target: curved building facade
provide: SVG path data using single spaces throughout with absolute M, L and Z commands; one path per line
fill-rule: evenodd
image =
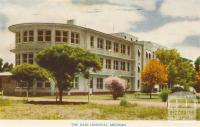
M 140 91 L 141 87 L 141 78 L 140 73 L 145 64 L 148 60 L 156 58 L 156 57 L 154 52 L 159 48 L 163 48 L 163 47 L 155 43 L 143 41 L 139 41 L 136 37 L 126 33 L 117 33 L 109 34 L 94 30 L 94 29 L 87 28 L 75 25 L 72 21 L 65 24 L 57 23 L 25 23 L 13 25 L 8 28 L 15 34 L 15 48 L 11 50 L 15 55 L 15 64 L 18 65 L 25 63 L 36 64 L 34 60 L 36 53 L 50 46 L 58 44 L 67 44 L 71 46 L 80 47 L 98 55 L 101 59 L 103 69 L 96 73 L 90 73 L 91 77 L 89 80 L 85 79 L 80 75 L 75 78 L 73 82 L 73 89 L 69 92 L 74 93 L 83 93 L 88 92 L 88 85 L 92 86 L 92 92 L 97 93 L 108 92 L 104 84 L 104 79 L 109 76 L 115 75 L 124 78 L 129 83 L 130 87 L 129 91 Z M 44 82 L 36 81 L 32 88 L 32 91 L 35 95 L 40 94 L 48 94 L 55 90 L 49 82 Z M 23 82 L 18 82 L 16 86 L 15 91 L 16 92 L 22 91 Z

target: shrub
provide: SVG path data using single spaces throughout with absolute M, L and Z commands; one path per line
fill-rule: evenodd
M 171 91 L 167 88 L 163 88 L 160 93 L 160 96 L 163 102 L 166 102 L 168 100 L 168 96 L 170 92 Z
M 128 89 L 128 86 L 125 80 L 121 79 L 117 77 L 110 77 L 105 80 L 105 84 L 108 89 L 110 89 L 111 92 L 114 100 L 118 99 L 116 98 L 119 97 L 123 97 L 125 93 L 126 89 Z
M 128 102 L 126 98 L 123 98 L 120 102 L 120 106 L 128 106 L 129 103 Z

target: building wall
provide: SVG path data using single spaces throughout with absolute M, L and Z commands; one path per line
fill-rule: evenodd
M 1 86 L 2 86 L 1 90 L 3 90 L 5 96 L 6 95 L 15 95 L 16 81 L 14 80 L 9 76 L 10 77 L 4 76 L 6 77 L 0 77 L 1 82 Z
M 137 38 L 131 35 L 125 33 L 119 34 L 107 34 L 97 31 L 90 29 L 69 24 L 62 24 L 40 23 L 32 23 L 28 24 L 20 24 L 9 27 L 10 30 L 16 34 L 16 42 L 15 49 L 10 50 L 16 54 L 16 64 L 28 63 L 35 64 L 34 58 L 35 58 L 37 52 L 52 45 L 59 44 L 64 44 L 67 42 L 58 42 L 54 39 L 56 39 L 56 30 L 64 31 L 68 31 L 68 39 L 67 43 L 71 46 L 78 46 L 98 55 L 99 57 L 103 59 L 103 69 L 96 73 L 91 72 L 91 77 L 93 80 L 93 92 L 104 92 L 108 91 L 104 85 L 102 89 L 97 88 L 97 81 L 99 77 L 104 79 L 109 76 L 115 75 L 123 78 L 127 80 L 131 86 L 130 91 L 140 91 L 141 87 L 141 75 L 140 73 L 146 62 L 148 61 L 145 55 L 146 52 L 151 53 L 156 50 L 157 47 L 159 47 L 152 43 L 138 42 Z M 71 90 L 71 92 L 87 92 L 89 85 L 89 80 L 83 78 L 83 76 L 79 76 L 78 81 L 79 79 L 79 87 Z M 42 41 L 42 42 L 38 41 L 38 36 L 37 34 L 39 30 L 51 30 L 51 41 L 47 42 Z M 34 30 L 33 42 L 23 42 L 24 36 L 24 31 L 31 31 Z M 72 31 L 74 33 L 78 33 L 79 37 L 79 44 L 71 43 L 71 35 Z M 103 39 L 103 48 L 98 48 L 98 38 Z M 106 68 L 106 60 L 111 60 L 111 69 Z M 111 41 L 111 49 L 106 49 L 106 41 Z M 119 47 L 118 48 L 118 52 L 115 52 L 114 43 L 118 43 Z M 118 61 L 118 70 L 114 68 L 114 61 Z M 121 47 L 125 44 L 125 53 L 121 53 Z M 125 62 L 125 70 L 121 69 L 121 62 Z M 28 53 L 27 57 L 27 61 L 22 60 L 25 53 Z M 93 46 L 91 46 L 91 35 L 94 39 Z M 33 63 L 32 60 L 32 52 L 33 54 Z M 128 46 L 130 50 L 128 54 Z M 19 44 L 19 37 L 21 42 Z M 129 69 L 127 68 L 129 63 Z M 27 35 L 28 37 L 31 35 Z

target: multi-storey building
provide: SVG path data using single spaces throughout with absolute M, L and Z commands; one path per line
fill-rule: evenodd
M 17 66 L 24 63 L 36 64 L 34 60 L 36 53 L 50 46 L 58 44 L 67 44 L 71 46 L 77 46 L 90 51 L 91 52 L 97 54 L 100 58 L 103 66 L 102 70 L 96 73 L 90 72 L 90 80 L 85 79 L 80 75 L 75 78 L 73 82 L 73 88 L 70 92 L 82 93 L 87 92 L 89 85 L 92 86 L 92 91 L 99 93 L 108 91 L 104 84 L 104 79 L 109 76 L 118 76 L 125 79 L 129 83 L 130 87 L 129 91 L 140 91 L 141 85 L 141 78 L 140 73 L 145 64 L 148 60 L 156 58 L 155 51 L 159 48 L 163 48 L 163 46 L 150 42 L 142 41 L 138 41 L 138 38 L 129 34 L 123 33 L 119 33 L 107 34 L 96 30 L 75 25 L 73 20 L 68 20 L 67 24 L 55 23 L 25 23 L 13 25 L 9 27 L 9 30 L 15 33 L 16 39 L 15 48 L 11 50 L 15 55 L 15 61 Z M 32 89 L 33 94 L 49 93 L 54 90 L 54 85 L 48 82 L 37 81 L 33 86 Z M 16 84 L 15 93 L 23 91 L 23 82 Z

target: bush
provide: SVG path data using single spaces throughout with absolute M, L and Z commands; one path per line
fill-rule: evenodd
M 123 97 L 125 93 L 126 89 L 128 89 L 128 85 L 126 84 L 125 80 L 121 79 L 117 77 L 109 77 L 105 82 L 107 88 L 110 89 L 111 92 L 114 100 L 115 100 L 119 97 Z
M 120 106 L 128 106 L 129 104 L 126 98 L 123 98 L 120 102 Z
M 170 90 L 167 88 L 163 88 L 160 93 L 160 96 L 163 102 L 166 102 L 168 99 L 168 95 L 170 94 Z

